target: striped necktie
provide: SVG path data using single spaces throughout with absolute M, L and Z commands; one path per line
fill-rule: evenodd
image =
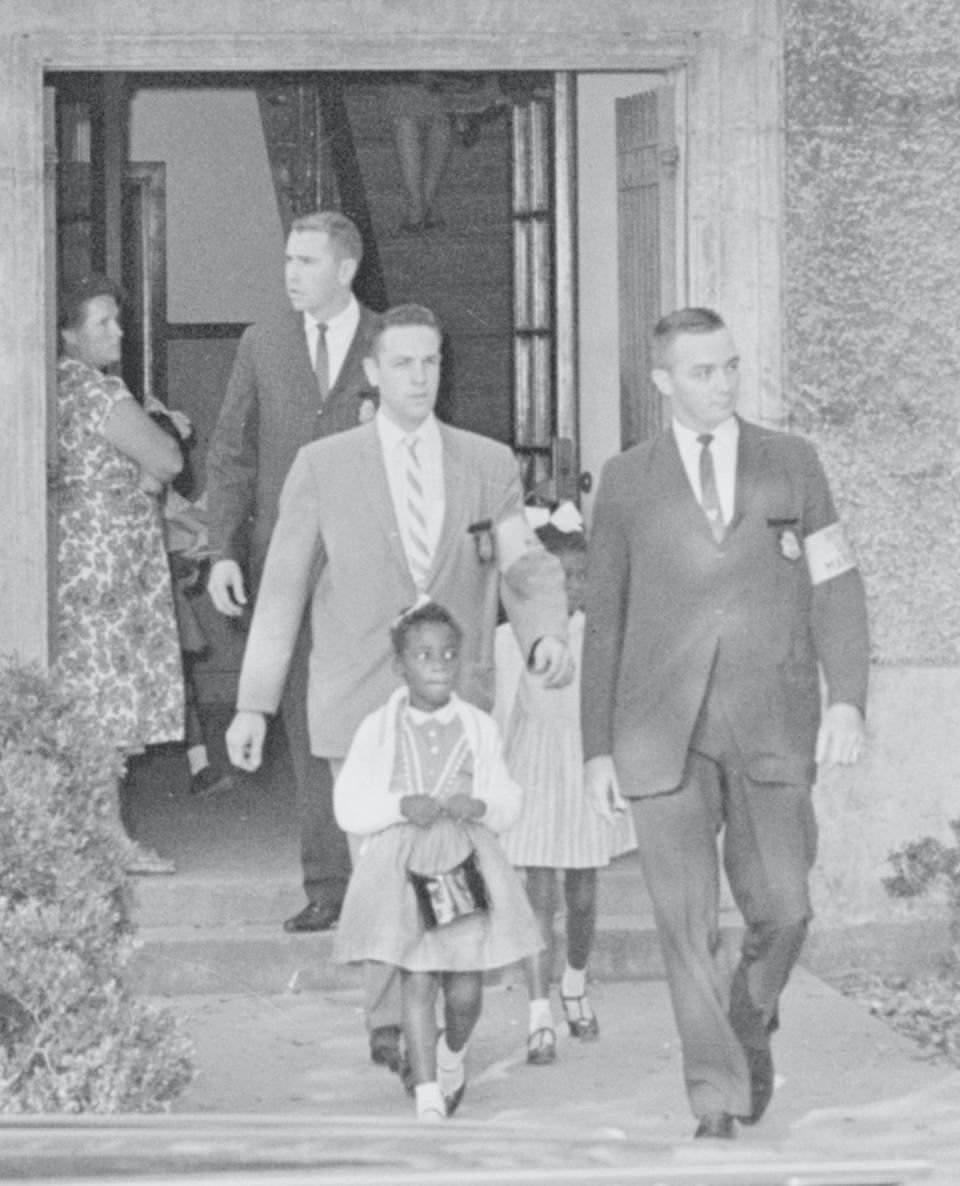
M 404 490 L 406 518 L 407 555 L 412 577 L 418 589 L 422 590 L 426 588 L 432 557 L 427 527 L 426 509 L 422 469 L 417 455 L 418 437 L 412 433 L 404 439 Z
M 326 337 L 327 326 L 323 323 L 317 323 L 317 337 L 314 361 L 314 368 L 318 385 L 321 403 L 325 402 L 329 394 L 330 387 L 329 374 L 329 358 Z
M 699 462 L 699 472 L 701 491 L 701 503 L 710 525 L 714 538 L 718 542 L 724 537 L 725 525 L 717 487 L 714 465 L 710 446 L 714 438 L 712 434 L 707 433 L 697 437 L 701 447 Z

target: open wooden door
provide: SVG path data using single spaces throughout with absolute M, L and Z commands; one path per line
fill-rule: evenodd
M 667 86 L 616 100 L 617 201 L 619 274 L 618 279 L 621 447 L 626 448 L 655 433 L 663 425 L 662 400 L 651 380 L 650 330 L 659 317 L 676 305 L 676 203 L 675 180 L 679 156 L 675 131 L 674 87 Z
M 551 100 L 536 96 L 514 107 L 513 133 L 514 321 L 514 446 L 523 461 L 527 493 L 548 503 L 578 497 L 578 433 L 574 169 L 575 77 L 567 71 L 553 76 Z
M 166 295 L 166 224 L 165 165 L 161 162 L 130 162 L 124 172 L 122 199 L 123 255 L 121 281 L 125 296 L 123 315 L 123 375 L 132 393 L 141 400 L 150 395 L 167 404 L 166 361 L 167 300 Z
M 576 178 L 576 330 L 582 507 L 588 519 L 599 474 L 608 459 L 658 429 L 663 413 L 650 381 L 649 334 L 659 315 L 685 300 L 684 171 L 684 74 L 595 71 L 576 74 L 576 134 L 574 174 Z

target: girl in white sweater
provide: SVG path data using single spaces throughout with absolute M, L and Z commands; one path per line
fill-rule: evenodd
M 483 972 L 511 964 L 539 950 L 544 944 L 522 887 L 494 836 L 517 819 L 522 794 L 505 769 L 498 730 L 490 716 L 458 698 L 453 690 L 459 673 L 462 630 L 447 610 L 430 601 L 400 616 L 391 632 L 396 667 L 405 684 L 360 725 L 335 786 L 335 815 L 343 830 L 366 838 L 349 885 L 337 931 L 337 958 L 342 962 L 374 960 L 400 967 L 403 990 L 403 1027 L 420 1120 L 439 1120 L 454 1113 L 465 1090 L 464 1055 L 481 1008 Z M 434 1002 L 443 989 L 444 1027 L 438 1038 Z

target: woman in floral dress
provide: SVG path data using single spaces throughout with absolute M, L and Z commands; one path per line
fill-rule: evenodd
M 182 738 L 184 718 L 182 667 L 168 561 L 164 544 L 160 499 L 166 484 L 179 472 L 182 462 L 178 446 L 142 409 L 120 378 L 101 370 L 120 358 L 119 290 L 108 278 L 89 273 L 65 284 L 59 302 L 59 324 L 63 350 L 58 365 L 58 545 L 56 667 L 63 686 L 94 711 L 106 737 L 124 756 L 142 752 L 146 746 Z M 126 869 L 132 873 L 171 873 L 175 866 L 144 847 L 132 842 Z

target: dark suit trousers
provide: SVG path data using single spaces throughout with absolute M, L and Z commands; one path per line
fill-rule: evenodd
M 722 691 L 711 682 L 691 744 L 682 784 L 675 792 L 632 800 L 640 856 L 655 915 L 682 1050 L 686 1088 L 694 1116 L 722 1110 L 736 1116 L 750 1114 L 749 1076 L 744 1052 L 728 1020 L 730 978 L 720 953 L 718 836 L 727 879 L 746 926 L 736 975 L 745 981 L 752 1003 L 772 1031 L 776 1026 L 779 997 L 802 947 L 811 913 L 807 878 L 816 853 L 816 828 L 809 786 L 752 783 L 722 707 Z
M 293 768 L 300 825 L 301 857 L 304 887 L 308 901 L 340 904 L 352 869 L 346 837 L 336 823 L 333 808 L 333 779 L 327 759 L 313 755 L 310 748 L 307 707 L 307 691 L 310 642 L 309 620 L 305 619 L 293 654 L 281 704 L 281 714 Z

